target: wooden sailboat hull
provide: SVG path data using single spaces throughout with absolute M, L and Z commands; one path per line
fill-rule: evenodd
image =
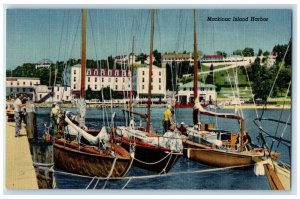
M 122 143 L 121 141 L 123 147 L 128 150 L 129 150 L 131 141 L 131 143 L 135 142 L 136 146 L 135 147 L 135 158 L 133 163 L 136 167 L 158 173 L 165 173 L 169 172 L 172 167 L 176 162 L 177 161 L 180 154 L 176 153 L 172 153 L 172 152 L 161 147 L 155 147 L 132 140 L 130 141 L 126 140 L 125 141 L 123 137 Z
M 247 155 L 236 153 L 227 152 L 215 149 L 210 149 L 212 148 L 204 146 L 187 140 L 183 142 L 184 148 L 184 155 L 188 158 L 190 159 L 198 162 L 204 164 L 217 167 L 227 167 L 238 166 L 249 165 L 253 163 L 251 155 Z M 243 167 L 241 168 L 246 168 L 247 166 Z
M 131 167 L 133 159 L 130 157 L 129 153 L 120 147 L 114 146 L 119 148 L 117 150 L 122 152 L 124 154 L 121 156 L 116 154 L 116 158 L 108 154 L 95 154 L 93 149 L 82 149 L 74 148 L 76 144 L 72 143 L 67 144 L 66 142 L 65 147 L 63 142 L 58 142 L 56 141 L 54 145 L 54 157 L 55 167 L 64 170 L 68 172 L 86 176 L 109 177 L 121 177 L 125 175 Z

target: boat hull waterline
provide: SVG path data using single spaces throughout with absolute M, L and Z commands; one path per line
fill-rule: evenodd
M 108 178 L 111 177 L 123 177 L 128 172 L 132 165 L 133 159 L 127 151 L 118 146 L 114 145 L 114 147 L 118 147 L 118 151 L 122 151 L 123 155 L 122 156 L 118 155 L 114 157 L 110 155 L 104 154 L 95 154 L 88 151 L 86 152 L 77 148 L 75 148 L 69 144 L 65 143 L 64 145 L 63 141 L 59 142 L 56 141 L 54 145 L 54 155 L 55 167 L 71 173 L 87 176 Z

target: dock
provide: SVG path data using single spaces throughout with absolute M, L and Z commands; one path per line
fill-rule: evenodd
M 22 122 L 21 136 L 15 137 L 15 122 L 6 122 L 6 177 L 6 189 L 38 189 L 38 185 L 36 176 L 31 155 L 30 150 L 30 146 L 27 138 L 25 126 Z

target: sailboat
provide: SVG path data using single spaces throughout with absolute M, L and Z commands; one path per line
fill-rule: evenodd
M 115 129 L 115 133 L 116 139 L 120 142 L 122 146 L 128 150 L 131 148 L 135 148 L 135 154 L 134 165 L 143 169 L 155 172 L 160 174 L 169 172 L 169 171 L 176 162 L 178 158 L 178 156 L 182 154 L 182 142 L 179 133 L 173 132 L 167 132 L 163 136 L 157 133 L 152 132 L 151 126 L 150 121 L 151 123 L 151 94 L 152 78 L 149 78 L 148 93 L 148 97 L 147 114 L 136 113 L 132 111 L 132 105 L 129 106 L 130 110 L 124 110 L 132 115 L 137 115 L 147 121 L 147 127 L 145 128 L 141 126 L 135 128 L 133 119 L 131 119 L 129 126 L 119 126 Z M 154 15 L 155 11 L 152 9 L 151 16 L 150 57 L 149 70 L 149 77 L 153 76 L 152 75 L 152 66 L 153 62 L 152 57 L 153 48 L 154 28 Z
M 268 152 L 263 148 L 259 147 L 247 150 L 244 144 L 244 136 L 245 132 L 244 125 L 244 119 L 242 116 L 233 114 L 207 111 L 203 109 L 204 110 L 199 110 L 199 114 L 204 115 L 229 119 L 234 120 L 238 120 L 240 132 L 232 132 L 214 129 L 212 124 L 202 124 L 199 126 L 188 127 L 187 130 L 188 134 L 183 142 L 184 148 L 184 155 L 188 158 L 201 163 L 217 167 L 230 167 L 235 166 L 243 168 L 251 166 L 254 163 L 253 158 L 265 156 Z M 196 20 L 196 12 L 194 9 L 194 94 L 195 100 L 198 96 L 198 77 L 197 54 Z M 279 158 L 280 154 L 272 152 L 271 155 L 273 159 Z
M 260 139 L 263 145 L 266 145 L 266 141 L 265 138 L 272 138 L 272 143 L 269 150 L 272 150 L 274 143 L 277 143 L 276 152 L 279 146 L 286 146 L 290 154 L 291 148 L 291 141 L 288 139 L 284 139 L 284 135 L 288 126 L 291 126 L 290 120 L 291 112 L 289 115 L 286 120 L 287 121 L 282 121 L 282 115 L 284 108 L 285 102 L 284 102 L 279 119 L 269 118 L 264 118 L 263 116 L 266 111 L 262 111 L 261 116 L 253 121 L 258 128 L 260 133 Z M 257 164 L 263 165 L 264 171 L 268 180 L 271 190 L 290 190 L 291 186 L 291 166 L 288 164 L 281 161 L 275 161 L 269 157 L 265 160 L 258 159 Z M 268 121 L 273 123 L 277 123 L 277 127 L 276 131 L 272 133 L 268 132 L 262 128 L 261 123 L 264 121 Z M 280 137 L 277 137 L 277 131 L 280 124 L 284 125 L 282 132 Z M 291 85 L 291 81 L 290 82 L 286 94 L 285 98 L 287 99 L 290 91 Z M 291 43 L 287 47 L 286 51 L 282 60 L 285 60 L 288 51 Z M 279 72 L 283 65 L 284 61 L 282 61 L 278 71 Z M 278 76 L 276 74 L 273 84 L 275 84 Z M 265 105 L 264 109 L 267 105 L 267 99 Z M 273 91 L 271 88 L 270 95 Z M 291 154 L 288 155 L 291 157 Z
M 84 127 L 85 117 L 85 94 L 86 50 L 86 15 L 87 11 L 83 8 L 82 13 L 82 36 L 81 69 L 81 86 L 79 104 L 80 108 L 79 113 L 79 118 L 76 122 L 76 117 L 68 111 L 60 116 L 60 118 L 66 124 L 63 129 L 57 133 L 61 133 L 61 138 L 53 137 L 54 147 L 54 159 L 55 167 L 66 171 L 72 173 L 88 176 L 109 178 L 110 177 L 122 177 L 128 172 L 132 165 L 134 154 L 130 153 L 120 146 L 113 143 L 113 140 L 108 140 L 108 136 L 105 127 L 102 128 L 100 132 L 96 130 L 89 130 Z M 88 144 L 84 144 L 80 142 L 83 137 Z M 97 136 L 90 135 L 97 132 Z

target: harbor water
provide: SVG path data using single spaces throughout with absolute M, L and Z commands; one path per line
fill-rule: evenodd
M 208 190 L 270 190 L 266 176 L 256 176 L 252 168 L 244 170 L 230 169 L 219 170 L 215 168 L 195 162 L 184 157 L 180 157 L 169 173 L 171 175 L 161 176 L 153 176 L 155 173 L 137 168 L 133 166 L 123 180 L 94 180 L 92 183 L 92 178 L 88 178 L 71 175 L 62 172 L 54 167 L 55 173 L 56 189 L 84 189 L 90 184 L 89 188 L 102 189 L 195 189 L 199 190 L 203 189 Z M 110 125 L 112 112 L 116 112 L 115 125 L 123 125 L 127 122 L 121 108 L 87 108 L 86 123 L 89 128 L 94 129 L 99 129 L 104 125 Z M 262 114 L 262 110 L 255 111 L 254 109 L 246 109 L 242 111 L 245 120 L 245 130 L 249 133 L 252 138 L 252 142 L 258 144 L 257 138 L 259 129 L 252 121 Z M 239 128 L 239 124 L 237 120 L 200 116 L 201 122 L 206 123 L 214 123 L 219 129 L 238 132 Z M 284 124 L 279 124 L 269 121 L 262 121 L 261 125 L 263 129 L 273 135 L 281 136 L 284 129 L 283 139 L 291 140 L 291 127 Z M 44 124 L 49 125 L 50 108 L 37 108 L 38 143 L 43 146 L 43 141 L 42 137 L 45 129 Z M 152 129 L 157 132 L 162 133 L 162 119 L 164 108 L 151 108 L 151 121 Z M 175 122 L 179 123 L 183 122 L 189 126 L 192 122 L 192 109 L 177 109 L 172 113 L 175 117 Z M 283 110 L 277 109 L 269 109 L 264 111 L 263 118 L 279 119 L 285 122 L 289 117 L 290 109 Z M 288 148 L 282 144 L 277 147 L 277 142 L 274 142 L 273 149 L 281 153 L 281 161 L 290 164 L 290 156 Z M 146 113 L 146 108 L 136 108 L 134 112 Z M 216 112 L 223 112 L 234 113 L 234 110 L 217 109 Z M 134 119 L 136 123 L 144 122 L 138 116 Z M 76 113 L 76 108 L 64 109 Z M 272 145 L 272 139 L 267 139 L 268 145 Z M 132 176 L 149 176 L 142 178 L 137 178 Z

